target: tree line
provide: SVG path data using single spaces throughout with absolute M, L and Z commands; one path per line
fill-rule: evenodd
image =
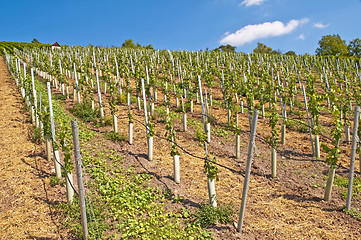
M 356 38 L 351 41 L 347 44 L 338 34 L 324 35 L 318 42 L 319 47 L 315 51 L 316 55 L 321 56 L 353 57 L 361 58 L 361 38 Z M 262 43 L 258 42 L 257 47 L 253 49 L 253 53 L 270 54 L 282 54 L 281 50 L 274 50 L 270 47 Z M 143 46 L 138 43 L 135 44 L 132 39 L 127 39 L 122 44 L 121 48 L 128 48 L 149 49 L 154 50 L 153 46 L 150 44 L 146 46 Z M 30 45 L 27 43 L 20 43 L 0 42 L 0 45 L 7 50 L 11 52 L 13 47 L 19 48 Z M 229 44 L 225 45 L 222 45 L 210 51 L 232 52 L 236 52 L 236 47 Z M 296 55 L 295 51 L 287 51 L 284 55 Z M 30 42 L 37 44 L 42 44 L 35 38 Z M 208 47 L 205 51 L 209 51 Z
M 349 42 L 349 44 L 339 36 L 339 34 L 334 34 L 332 35 L 326 35 L 321 38 L 318 43 L 319 47 L 315 51 L 316 55 L 321 56 L 328 56 L 349 57 L 354 57 L 361 58 L 361 38 L 356 38 Z M 270 47 L 266 46 L 265 44 L 258 42 L 257 47 L 253 49 L 253 53 L 272 54 L 282 54 L 281 50 L 274 50 Z M 222 45 L 212 51 L 235 52 L 236 47 L 229 45 Z M 295 51 L 289 51 L 284 54 L 287 55 L 296 55 Z

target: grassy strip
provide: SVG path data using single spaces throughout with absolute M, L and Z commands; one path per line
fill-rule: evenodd
M 88 196 L 92 200 L 93 213 L 88 212 L 88 217 L 92 216 L 92 221 L 89 217 L 88 221 L 94 225 L 89 228 L 91 238 L 111 239 L 109 238 L 134 239 L 213 239 L 210 233 L 202 229 L 201 224 L 204 222 L 195 221 L 194 215 L 183 209 L 180 210 L 175 213 L 167 210 L 167 204 L 169 193 L 163 193 L 159 190 L 149 186 L 149 182 L 153 177 L 148 174 L 138 174 L 131 167 L 126 170 L 119 166 L 123 160 L 121 156 L 117 154 L 112 150 L 98 150 L 102 147 L 97 142 L 92 150 L 83 150 L 82 155 L 83 163 L 87 170 L 87 174 L 91 177 L 90 185 L 92 190 Z M 72 227 L 78 238 L 81 237 L 81 230 L 79 210 L 76 201 L 74 205 L 62 204 L 57 207 L 58 211 L 68 218 L 66 227 Z

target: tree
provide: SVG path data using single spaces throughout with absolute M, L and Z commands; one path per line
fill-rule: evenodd
M 32 38 L 34 39 L 30 42 L 33 43 L 40 43 L 36 38 Z
M 341 38 L 338 34 L 334 34 L 332 35 L 328 35 L 322 36 L 321 40 L 318 42 L 319 46 L 316 50 L 316 55 L 323 56 L 331 56 L 329 55 L 338 56 L 345 56 L 348 54 L 348 50 L 347 46 L 346 41 L 341 39 Z
M 235 52 L 236 47 L 233 46 L 229 44 L 225 45 L 222 45 L 215 49 L 213 50 L 215 51 L 230 52 Z
M 355 57 L 361 58 L 361 39 L 359 38 L 357 38 L 351 41 L 350 42 L 348 46 L 349 54 L 352 56 L 357 56 Z
M 285 53 L 285 55 L 296 56 L 296 53 L 293 51 L 289 51 Z
M 282 54 L 282 51 L 278 49 L 279 50 L 273 50 L 269 53 L 272 54 L 280 54 L 278 55 Z
M 272 48 L 269 47 L 264 44 L 263 44 L 259 42 L 258 41 L 257 46 L 253 51 L 253 53 L 257 53 L 266 54 L 264 53 L 268 54 L 272 52 L 273 51 Z
M 133 41 L 132 39 L 127 39 L 127 41 L 126 39 L 122 45 L 122 48 L 136 48 L 136 46 Z
M 145 46 L 145 50 L 146 49 L 154 50 L 154 47 L 150 44 L 147 46 Z
M 122 48 L 132 48 L 143 49 L 147 49 L 154 50 L 153 46 L 150 44 L 147 46 L 143 46 L 138 43 L 134 44 L 133 40 L 131 39 L 127 39 L 127 41 L 126 39 L 122 45 Z

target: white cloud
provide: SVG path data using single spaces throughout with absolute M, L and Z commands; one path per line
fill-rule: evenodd
M 325 25 L 320 22 L 316 23 L 315 23 L 312 25 L 316 28 L 322 29 L 328 27 L 329 25 L 330 24 L 326 25 Z
M 256 5 L 260 5 L 266 0 L 245 0 L 239 5 L 246 5 L 247 7 L 249 6 Z
M 297 39 L 304 40 L 305 38 L 304 34 L 300 34 L 297 38 Z
M 309 21 L 307 18 L 299 20 L 293 20 L 289 21 L 286 25 L 280 21 L 270 22 L 266 22 L 261 24 L 253 25 L 248 25 L 238 30 L 234 33 L 232 33 L 222 38 L 220 41 L 221 44 L 229 44 L 235 46 L 240 46 L 258 39 L 270 37 L 274 36 L 278 36 L 290 33 L 300 25 Z

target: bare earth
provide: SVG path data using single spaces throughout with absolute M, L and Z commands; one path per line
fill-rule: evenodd
M 10 77 L 4 58 L 0 56 L 0 162 L 0 239 L 60 239 L 58 225 L 52 216 L 51 207 L 47 191 L 50 174 L 50 165 L 44 160 L 42 151 L 43 147 L 37 146 L 28 140 L 29 114 L 21 111 L 21 109 L 24 105 L 21 100 L 21 95 L 17 92 L 15 82 Z

